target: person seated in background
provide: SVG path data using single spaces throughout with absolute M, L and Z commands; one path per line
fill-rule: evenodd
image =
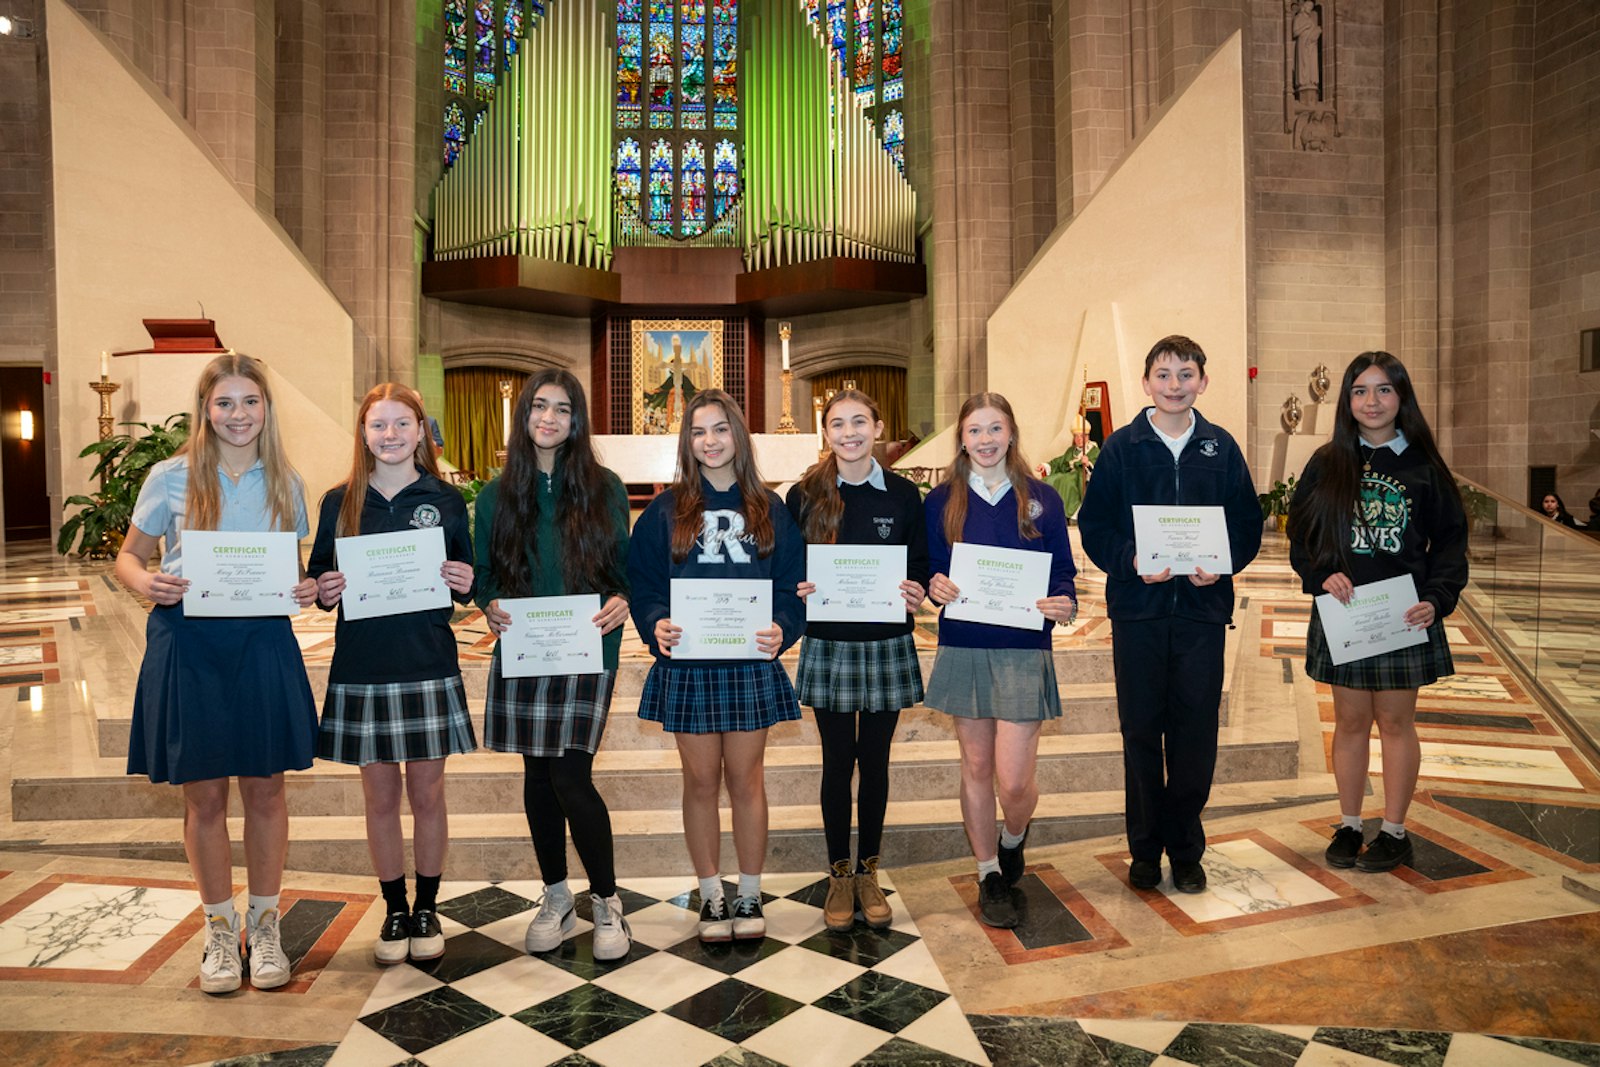
M 1543 496 L 1541 504 L 1541 510 L 1546 517 L 1559 524 L 1572 528 L 1578 528 L 1579 524 L 1567 509 L 1559 494 L 1550 491 Z

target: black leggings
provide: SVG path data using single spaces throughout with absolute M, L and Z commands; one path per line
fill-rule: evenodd
M 606 898 L 616 893 L 611 817 L 592 779 L 593 754 L 571 748 L 559 757 L 524 757 L 524 806 L 542 879 L 547 885 L 567 878 L 566 834 L 570 824 L 573 843 L 589 878 L 591 892 Z
M 858 856 L 863 859 L 879 856 L 888 795 L 890 748 L 899 717 L 899 711 L 849 713 L 817 710 L 814 717 L 821 738 L 823 755 L 820 796 L 829 864 L 850 860 L 852 800 L 852 777 L 859 767 L 859 782 L 856 806 L 859 821 Z

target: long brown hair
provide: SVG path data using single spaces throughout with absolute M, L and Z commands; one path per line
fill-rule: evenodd
M 754 540 L 759 558 L 770 556 L 776 543 L 768 495 L 753 457 L 753 443 L 741 410 L 731 396 L 719 389 L 705 389 L 696 393 L 685 405 L 679 435 L 675 478 L 671 488 L 674 498 L 674 521 L 670 554 L 676 563 L 685 560 L 702 531 L 702 513 L 704 506 L 701 470 L 691 448 L 693 416 L 702 408 L 714 405 L 722 409 L 731 429 L 734 445 L 732 465 L 736 485 L 741 494 L 746 533 Z
M 365 420 L 371 408 L 378 402 L 388 400 L 399 402 L 410 408 L 416 420 L 419 434 L 418 442 L 413 458 L 417 468 L 437 478 L 441 478 L 422 397 L 413 389 L 400 383 L 388 382 L 374 387 L 364 398 L 357 414 L 354 455 L 350 474 L 343 484 L 345 491 L 336 526 L 339 536 L 357 536 L 360 532 L 360 522 L 371 474 L 377 460 L 365 440 Z
M 572 409 L 569 436 L 557 449 L 552 477 L 560 476 L 560 495 L 555 508 L 563 579 L 567 592 L 614 592 L 624 588 L 604 469 L 595 455 L 585 392 L 577 378 L 562 368 L 549 368 L 529 376 L 514 406 L 505 467 L 500 477 L 490 545 L 490 562 L 499 585 L 508 597 L 532 594 L 532 577 L 528 559 L 529 548 L 537 551 L 534 538 L 541 508 L 536 447 L 527 431 L 533 404 L 540 389 L 552 384 L 566 391 Z
M 191 418 L 191 435 L 179 452 L 187 455 L 188 473 L 185 520 L 187 529 L 215 530 L 220 522 L 222 506 L 220 479 L 216 471 L 220 463 L 220 447 L 209 419 L 209 398 L 220 382 L 229 377 L 245 378 L 259 389 L 263 404 L 262 427 L 256 441 L 265 476 L 267 509 L 274 529 L 295 531 L 297 516 L 296 501 L 299 479 L 286 457 L 277 423 L 264 363 L 240 352 L 220 355 L 208 363 L 197 380 Z
M 995 409 L 1004 417 L 1011 431 L 1011 439 L 1005 461 L 1006 471 L 1015 499 L 1019 534 L 1026 540 L 1037 539 L 1040 534 L 1030 514 L 1032 496 L 1028 464 L 1021 452 L 1020 437 L 1012 407 L 1003 395 L 992 392 L 982 392 L 969 398 L 961 407 L 956 426 L 958 449 L 942 480 L 951 487 L 943 509 L 943 530 L 947 544 L 953 545 L 962 539 L 967 511 L 969 479 L 973 466 L 961 440 L 963 427 L 968 418 L 976 411 L 986 407 Z
M 844 506 L 838 487 L 838 457 L 831 450 L 800 479 L 799 487 L 805 502 L 804 536 L 808 543 L 831 544 L 836 543 Z M 870 396 L 856 389 L 844 389 L 835 393 L 822 409 L 822 420 L 825 428 L 831 411 L 839 403 L 848 401 L 857 403 L 867 408 L 875 425 L 882 422 L 878 405 Z

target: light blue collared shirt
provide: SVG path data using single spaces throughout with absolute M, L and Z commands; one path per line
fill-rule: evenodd
M 969 473 L 969 486 L 983 499 L 991 505 L 998 503 L 1012 487 L 1009 478 L 1001 483 L 991 491 L 980 474 L 975 470 Z
M 1361 444 L 1374 451 L 1383 448 L 1389 448 L 1398 455 L 1402 454 L 1408 445 L 1404 433 L 1396 427 L 1395 436 L 1388 441 L 1380 445 L 1375 445 L 1361 437 Z
M 872 456 L 870 471 L 866 478 L 859 482 L 848 482 L 841 473 L 836 480 L 836 485 L 868 485 L 877 490 L 887 492 L 887 486 L 883 470 L 876 458 Z
M 143 484 L 133 512 L 132 522 L 140 531 L 165 541 L 160 568 L 162 572 L 181 577 L 182 529 L 185 521 L 188 455 L 180 454 L 155 464 Z M 237 485 L 219 467 L 217 476 L 221 487 L 221 514 L 216 530 L 223 532 L 257 532 L 272 530 L 263 463 L 259 459 L 239 477 Z M 295 531 L 300 539 L 309 535 L 309 528 L 302 482 L 297 473 L 294 478 Z

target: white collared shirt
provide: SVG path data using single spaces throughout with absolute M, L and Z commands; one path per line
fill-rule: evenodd
M 1197 424 L 1195 413 L 1191 408 L 1188 413 L 1189 419 L 1187 428 L 1181 435 L 1175 438 L 1168 435 L 1157 426 L 1154 419 L 1154 415 L 1157 409 L 1152 406 L 1146 410 L 1146 414 L 1152 428 L 1156 433 L 1163 444 L 1167 446 L 1176 460 L 1180 457 L 1183 450 L 1193 435 Z
M 859 482 L 850 482 L 841 474 L 837 476 L 836 485 L 868 485 L 877 490 L 887 492 L 887 486 L 883 470 L 876 458 L 872 456 L 870 470 L 866 478 Z
M 1398 455 L 1402 454 L 1408 445 L 1407 440 L 1403 432 L 1396 428 L 1394 437 L 1380 445 L 1373 444 L 1362 437 L 1361 444 L 1374 452 L 1382 448 L 1389 448 Z
M 983 499 L 988 503 L 993 505 L 999 502 L 1011 488 L 1011 482 L 1008 478 L 991 490 L 985 482 L 981 474 L 974 470 L 969 473 L 969 486 Z

